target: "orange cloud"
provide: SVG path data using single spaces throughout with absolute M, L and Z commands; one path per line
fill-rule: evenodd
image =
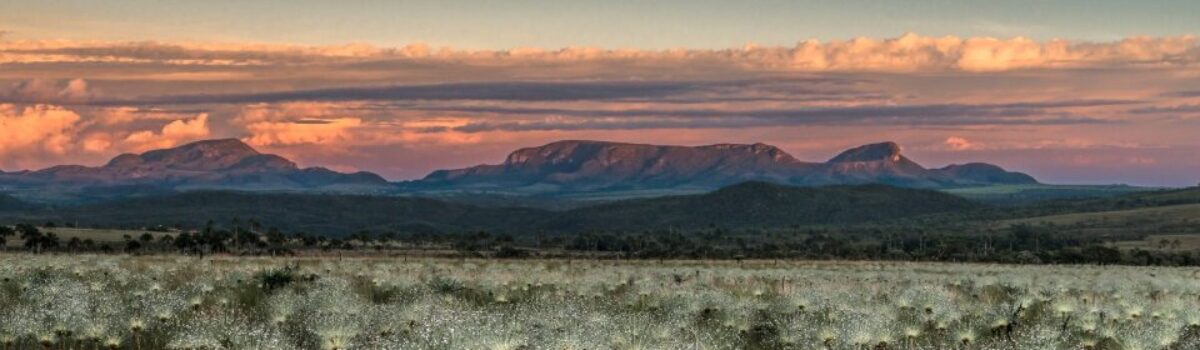
M 192 141 L 206 138 L 210 136 L 210 131 L 208 127 L 208 114 L 201 114 L 190 120 L 175 120 L 162 127 L 160 131 L 139 131 L 131 133 L 122 140 L 122 148 L 129 151 L 139 152 L 147 150 L 169 147 Z
M 156 121 L 174 121 L 194 115 L 190 113 L 184 113 L 158 109 L 152 109 L 133 107 L 111 107 L 93 110 L 91 114 L 95 123 L 107 126 L 116 126 L 141 121 L 145 121 L 149 120 Z
M 353 140 L 353 129 L 362 126 L 362 120 L 357 118 L 338 118 L 336 119 L 324 119 L 316 121 L 270 122 L 259 122 L 246 125 L 246 129 L 252 134 L 244 140 L 251 145 L 260 146 L 286 146 L 308 144 L 321 144 L 326 145 L 347 143 Z
M 956 136 L 951 136 L 944 141 L 943 144 L 948 147 L 952 150 L 958 151 L 969 150 L 973 149 L 978 148 L 978 145 L 967 139 L 962 137 Z
M 45 105 L 37 105 L 20 108 L 12 105 L 0 104 L 0 130 L 4 130 L 4 136 L 0 138 L 0 163 L 11 163 L 47 155 L 63 155 L 71 148 L 72 136 L 77 130 L 77 124 L 82 118 L 74 112 L 61 107 Z
M 106 126 L 65 107 L 50 105 L 35 105 L 20 107 L 10 104 L 0 104 L 0 130 L 4 130 L 4 137 L 0 137 L 0 167 L 28 169 L 60 164 L 66 161 L 95 160 L 92 156 L 108 157 L 121 152 L 138 152 L 156 148 L 168 147 L 195 140 L 211 137 L 208 125 L 208 115 L 201 114 L 189 119 L 174 120 L 155 130 L 132 130 L 125 127 L 101 128 L 96 126 Z
M 435 118 L 392 114 L 396 111 L 376 112 L 385 114 L 370 118 L 363 116 L 365 104 L 357 102 L 286 102 L 272 104 L 264 103 L 243 107 L 240 114 L 233 119 L 233 125 L 242 127 L 250 135 L 242 139 L 252 145 L 266 147 L 282 147 L 308 145 L 321 145 L 343 151 L 347 148 L 357 147 L 401 144 L 405 146 L 415 146 L 433 144 L 465 144 L 479 142 L 481 135 L 453 131 L 454 128 L 467 125 L 470 121 L 463 118 Z

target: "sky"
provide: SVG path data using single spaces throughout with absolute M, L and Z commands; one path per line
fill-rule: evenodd
M 101 165 L 114 156 L 214 138 L 239 138 L 262 151 L 284 155 L 302 164 L 344 171 L 368 170 L 394 180 L 419 178 L 433 170 L 501 162 L 509 151 L 564 139 L 588 139 L 659 144 L 770 143 L 803 160 L 824 161 L 846 147 L 895 140 L 909 157 L 929 168 L 970 161 L 991 162 L 1054 183 L 1186 186 L 1200 183 L 1200 20 L 1200 2 L 1190 1 L 798 1 L 223 1 L 11 1 L 0 2 L 0 171 L 35 169 L 60 164 Z

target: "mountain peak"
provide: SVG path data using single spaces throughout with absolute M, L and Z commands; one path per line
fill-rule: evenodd
M 901 154 L 902 148 L 894 142 L 884 142 L 880 143 L 870 144 L 857 147 L 844 151 L 828 161 L 828 163 L 863 162 L 878 161 L 882 161 L 898 162 L 903 158 Z
M 208 171 L 228 168 L 242 163 L 248 159 L 259 158 L 262 154 L 250 146 L 237 139 L 218 139 L 193 142 L 172 148 L 149 151 L 137 156 L 142 164 L 160 164 L 169 168 L 184 170 L 197 170 Z M 121 156 L 114 159 L 110 164 L 134 164 L 132 158 L 125 156 Z M 293 168 L 296 166 L 290 162 L 283 164 L 276 159 L 271 159 L 272 165 L 282 165 Z

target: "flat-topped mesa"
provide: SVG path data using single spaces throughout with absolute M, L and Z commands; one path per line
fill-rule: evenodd
M 711 186 L 726 185 L 751 179 L 786 181 L 795 168 L 806 166 L 779 148 L 764 144 L 720 144 L 694 147 L 686 146 L 671 146 L 580 140 L 557 141 L 543 146 L 520 149 L 510 154 L 501 165 L 483 165 L 464 169 L 436 171 L 421 181 L 428 183 L 492 183 L 493 187 L 507 187 L 540 184 L 583 188 L 616 187 L 646 188 L 660 186 L 674 186 L 693 185 Z
M 960 169 L 926 169 L 902 155 L 902 148 L 894 142 L 875 143 L 846 150 L 824 163 L 801 162 L 777 147 L 761 143 L 749 144 L 718 144 L 703 146 L 669 146 L 581 140 L 564 140 L 536 147 L 523 148 L 509 154 L 503 163 L 495 165 L 482 165 L 461 169 L 435 171 L 423 179 L 407 184 L 413 188 L 538 191 L 583 191 L 625 189 L 695 188 L 713 188 L 750 180 L 805 186 L 839 184 L 878 183 L 911 187 L 934 187 L 1032 181 L 1028 176 L 1020 173 L 997 172 L 974 165 Z

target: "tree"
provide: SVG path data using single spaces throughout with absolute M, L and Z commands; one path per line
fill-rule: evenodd
M 19 224 L 16 229 L 20 234 L 21 237 L 24 241 L 25 248 L 35 253 L 40 253 L 43 248 L 43 233 L 35 226 L 27 224 Z
M 0 248 L 7 249 L 7 239 L 12 236 L 16 235 L 16 231 L 12 228 L 7 226 L 0 225 Z
M 78 250 L 83 246 L 83 242 L 77 237 L 72 237 L 68 242 L 67 244 L 67 248 L 73 252 Z
M 154 238 L 150 233 L 143 233 L 139 238 L 139 240 L 142 246 L 147 247 L 151 247 L 151 243 L 153 242 Z
M 181 233 L 178 237 L 173 240 L 173 245 L 181 252 L 188 253 L 194 250 L 197 243 L 194 239 L 192 234 L 185 233 Z
M 135 240 L 127 240 L 125 248 L 125 252 L 133 254 L 134 253 L 138 252 L 142 247 L 141 243 Z

